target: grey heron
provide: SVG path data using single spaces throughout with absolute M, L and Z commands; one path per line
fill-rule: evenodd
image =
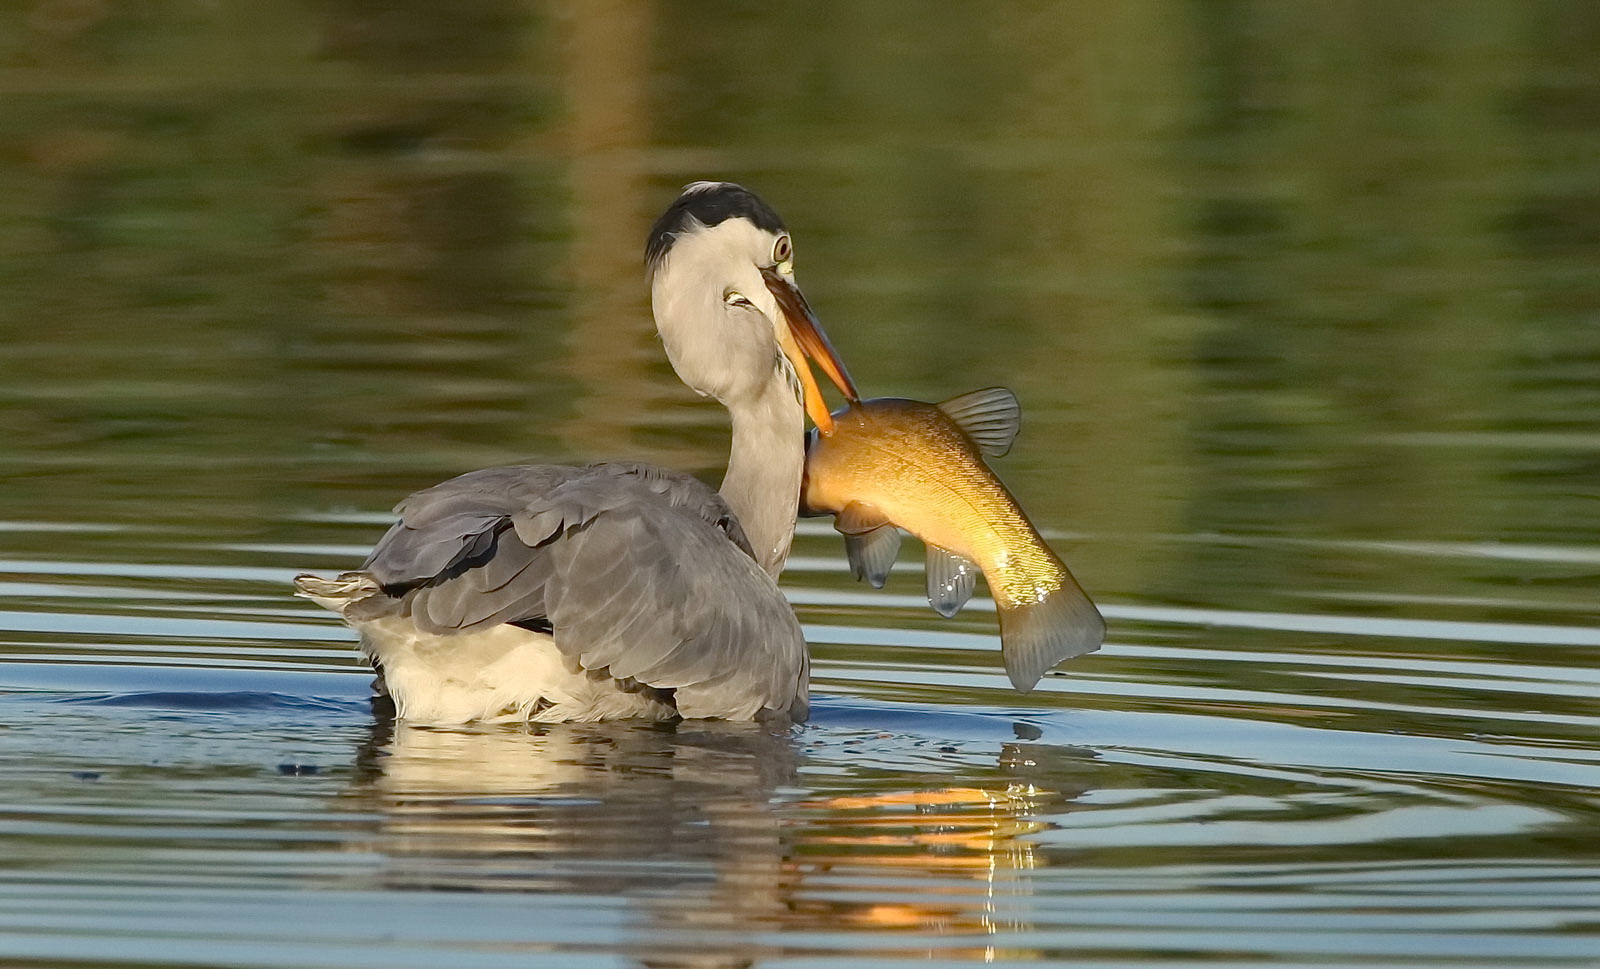
M 856 389 L 793 279 L 792 239 L 778 215 L 752 192 L 730 182 L 690 183 L 652 227 L 645 252 L 655 322 L 672 366 L 689 388 L 720 402 L 730 411 L 732 442 L 720 494 L 687 474 L 642 464 L 501 467 L 470 472 L 412 495 L 396 508 L 399 517 L 360 569 L 331 578 L 298 575 L 295 592 L 340 614 L 360 635 L 360 644 L 403 720 L 440 724 L 476 721 L 578 721 L 623 718 L 805 719 L 810 664 L 799 624 L 776 584 L 792 540 L 803 471 L 805 417 L 826 431 L 833 425 L 808 358 L 852 401 Z

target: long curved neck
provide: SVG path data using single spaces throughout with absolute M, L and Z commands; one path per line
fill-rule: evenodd
M 728 467 L 720 491 L 738 519 L 755 552 L 758 563 L 775 579 L 781 572 L 790 550 L 797 513 L 804 466 L 804 410 L 780 369 L 753 398 L 728 405 L 731 417 L 732 439 Z

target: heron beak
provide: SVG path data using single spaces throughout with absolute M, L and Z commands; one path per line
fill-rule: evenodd
M 780 333 L 780 346 L 802 382 L 805 410 L 822 434 L 832 434 L 834 423 L 817 381 L 809 366 L 808 359 L 815 362 L 851 404 L 859 401 L 859 395 L 842 361 L 832 346 L 801 291 L 789 277 L 772 268 L 761 270 L 766 286 L 777 300 L 786 324 Z

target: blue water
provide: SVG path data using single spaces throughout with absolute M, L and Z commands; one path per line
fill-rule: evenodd
M 1 952 L 17 963 L 281 966 L 572 965 L 857 965 L 915 957 L 941 963 L 1014 959 L 1072 964 L 1590 966 L 1596 893 L 1594 671 L 1562 662 L 1595 637 L 1579 627 L 1107 604 L 1112 641 L 1023 697 L 1006 686 L 984 600 L 955 632 L 906 591 L 855 592 L 833 536 L 808 525 L 789 584 L 818 655 L 815 717 L 792 731 L 722 723 L 418 729 L 374 717 L 346 632 L 283 593 L 279 557 L 346 553 L 343 547 L 246 549 L 232 567 L 11 561 L 9 571 L 33 596 L 3 619 L 13 644 L 0 695 Z M 1471 644 L 1517 644 L 1517 660 L 1451 657 Z M 1575 701 L 1554 715 L 1549 697 Z

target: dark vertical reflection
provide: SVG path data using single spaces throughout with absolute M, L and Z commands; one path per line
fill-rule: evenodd
M 580 383 L 572 416 L 563 423 L 562 437 L 573 452 L 607 457 L 628 456 L 681 465 L 689 453 L 643 440 L 635 433 L 639 416 L 677 390 L 662 366 L 645 293 L 642 257 L 645 236 L 656 209 L 668 199 L 651 183 L 645 157 L 654 134 L 649 98 L 652 60 L 653 3 L 607 2 L 557 2 L 561 22 L 568 231 L 567 263 L 573 320 L 567 339 L 567 370 Z M 720 460 L 716 455 L 701 454 L 708 464 Z
M 1591 53 L 1600 37 L 1600 8 L 1562 0 L 1537 5 L 1528 11 L 1523 30 L 1530 48 L 1529 83 L 1519 90 L 1509 112 L 1523 141 L 1525 180 L 1502 225 L 1521 285 L 1519 296 L 1526 307 L 1511 402 L 1512 426 L 1548 433 L 1568 446 L 1510 456 L 1507 481 L 1523 499 L 1520 529 L 1529 534 L 1566 533 L 1578 522 L 1588 521 L 1600 464 L 1591 434 L 1600 421 L 1600 329 L 1595 326 L 1600 303 L 1600 184 L 1586 174 L 1600 156 L 1600 72 Z

